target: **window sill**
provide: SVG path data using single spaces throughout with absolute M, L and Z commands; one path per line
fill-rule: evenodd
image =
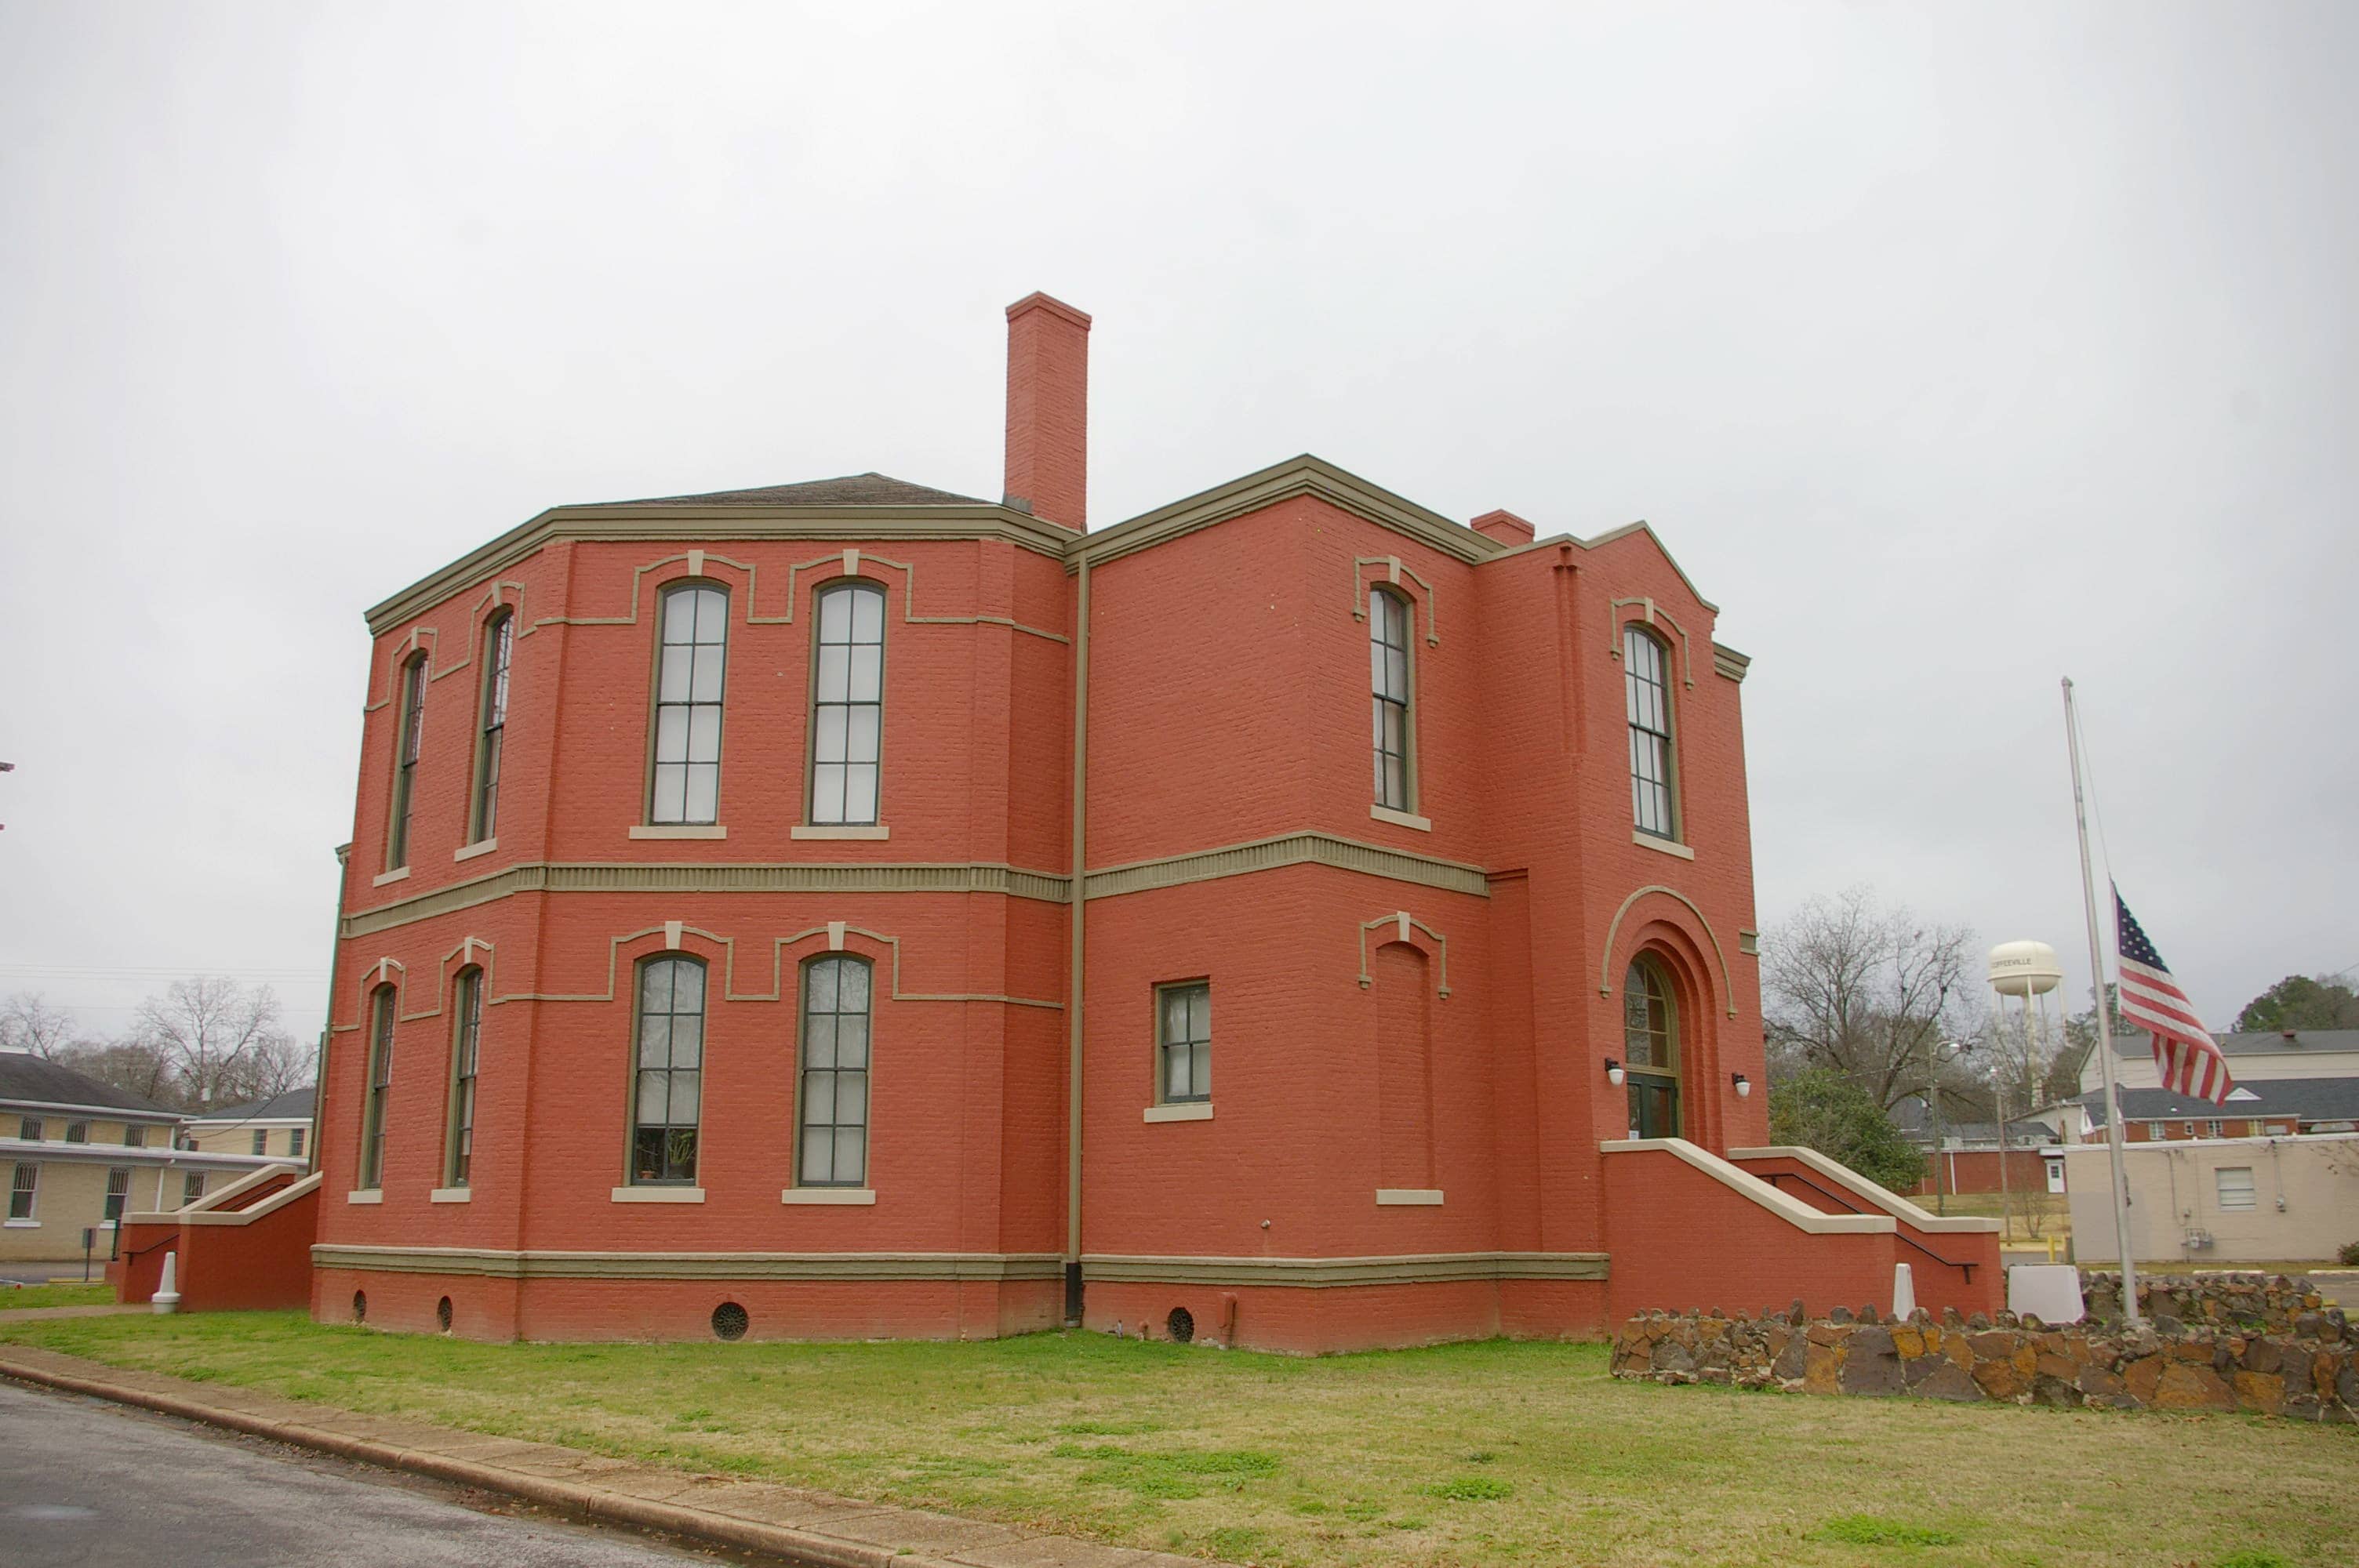
M 24 1218 L 9 1218 L 5 1221 L 5 1228 L 17 1229 L 41 1228 L 41 1222 L 37 1219 Z
M 412 874 L 411 868 L 406 866 L 376 876 L 372 881 L 372 887 L 382 887 L 408 879 Z
M 792 1187 L 781 1191 L 781 1203 L 788 1205 L 830 1206 L 872 1206 L 876 1202 L 874 1189 L 837 1187 Z
M 1144 1108 L 1144 1121 L 1147 1123 L 1201 1121 L 1213 1119 L 1213 1105 L 1208 1101 L 1151 1105 Z
M 1695 859 L 1695 851 L 1690 847 L 1671 840 L 1634 829 L 1633 844 L 1691 861 Z
M 890 828 L 883 825 L 795 825 L 790 829 L 790 839 L 800 840 L 879 841 L 889 839 Z
M 472 1202 L 472 1189 L 466 1186 L 434 1188 L 429 1193 L 429 1202 L 436 1204 L 463 1204 Z
M 705 1200 L 704 1191 L 700 1187 L 645 1185 L 627 1185 L 612 1188 L 611 1201 L 617 1203 L 678 1204 L 702 1204 Z
M 380 1205 L 384 1202 L 382 1189 L 353 1190 L 347 1195 L 347 1205 L 364 1205 L 370 1206 Z
M 1395 810 L 1373 804 L 1368 810 L 1372 819 L 1421 832 L 1431 832 L 1431 820 L 1425 816 Z
M 495 851 L 499 844 L 495 836 L 462 847 L 455 850 L 452 858 L 454 861 L 463 861 Z
M 1375 1196 L 1378 1206 L 1442 1206 L 1444 1200 L 1443 1191 L 1440 1189 L 1376 1189 Z
M 628 831 L 628 838 L 636 840 L 722 840 L 727 837 L 727 827 L 717 825 L 633 825 Z

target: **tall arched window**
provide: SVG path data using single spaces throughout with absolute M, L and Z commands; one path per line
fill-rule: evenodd
M 1386 589 L 1372 589 L 1369 595 L 1370 647 L 1374 737 L 1375 805 L 1403 813 L 1413 812 L 1412 724 L 1409 631 L 1413 611 L 1406 600 Z
M 798 1185 L 863 1187 L 867 1176 L 871 997 L 871 965 L 858 957 L 831 954 L 804 965 L 801 1023 Z
M 663 595 L 649 811 L 653 825 L 709 825 L 716 822 L 728 608 L 727 592 L 711 584 L 690 584 L 669 589 Z
M 470 842 L 478 842 L 495 836 L 498 786 L 500 777 L 514 628 L 514 613 L 502 610 L 486 624 L 473 798 L 472 803 Z
M 830 585 L 818 595 L 809 819 L 814 825 L 875 825 L 879 819 L 884 592 L 875 584 L 854 580 Z
M 408 866 L 416 764 L 420 754 L 427 665 L 423 652 L 413 654 L 402 668 L 397 733 L 397 766 L 387 841 L 386 871 L 394 871 Z
M 1634 623 L 1625 628 L 1624 655 L 1635 826 L 1638 831 L 1675 841 L 1678 837 L 1671 705 L 1668 676 L 1669 658 L 1664 644 Z
M 445 1143 L 444 1188 L 465 1188 L 470 1183 L 484 971 L 476 966 L 462 969 L 456 983 L 451 1076 Z
M 1674 992 L 1658 959 L 1643 954 L 1632 962 L 1625 974 L 1625 1067 L 1630 1133 L 1633 1138 L 1680 1137 L 1680 1025 Z
M 693 1184 L 697 1173 L 706 971 L 701 961 L 683 955 L 669 955 L 644 961 L 639 971 L 630 1178 L 634 1184 Z
M 379 987 L 372 993 L 370 1043 L 363 1108 L 359 1172 L 356 1186 L 359 1190 L 379 1189 L 382 1184 L 386 1105 L 392 1068 L 397 992 L 390 985 Z

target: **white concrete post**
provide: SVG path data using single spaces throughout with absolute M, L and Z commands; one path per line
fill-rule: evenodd
M 159 1315 L 175 1313 L 180 1299 L 177 1287 L 177 1250 L 168 1250 L 163 1263 L 158 1288 L 151 1298 L 152 1311 Z
M 1902 1262 L 1896 1264 L 1893 1307 L 1894 1317 L 1905 1323 L 1917 1307 L 1910 1265 Z

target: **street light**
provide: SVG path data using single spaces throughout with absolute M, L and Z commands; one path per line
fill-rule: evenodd
M 1934 1155 L 1937 1214 L 1946 1215 L 1946 1193 L 1943 1181 L 1944 1167 L 1940 1077 L 1942 1065 L 1973 1050 L 1972 1043 L 1952 1039 L 1939 1041 L 1932 1059 L 1927 1096 L 1933 1120 L 1934 1133 Z

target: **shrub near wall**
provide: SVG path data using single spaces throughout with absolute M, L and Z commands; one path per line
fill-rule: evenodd
M 1761 1316 L 1651 1313 L 1628 1319 L 1614 1339 L 1613 1375 L 1670 1383 L 1714 1383 L 1794 1392 L 2126 1409 L 2241 1411 L 2314 1421 L 2350 1422 L 2359 1414 L 2359 1345 L 2341 1309 L 2301 1314 L 2304 1332 L 2250 1336 L 2222 1330 L 2048 1328 L 2035 1318 L 1962 1319 L 1952 1311 L 1938 1321 L 1920 1310 L 1906 1321 L 1879 1320 L 1871 1307 L 1856 1318 L 1841 1309 L 1821 1321 L 1805 1318 L 1797 1309 Z

